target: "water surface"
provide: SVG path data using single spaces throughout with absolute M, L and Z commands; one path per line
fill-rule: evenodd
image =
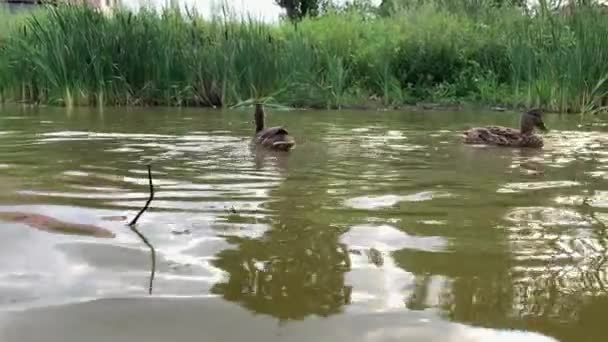
M 459 132 L 475 124 L 517 125 L 517 113 L 467 112 L 361 112 L 269 111 L 268 123 L 285 125 L 298 141 L 298 147 L 289 155 L 264 152 L 251 147 L 252 117 L 248 111 L 221 112 L 190 109 L 78 109 L 67 113 L 64 109 L 7 107 L 0 110 L 0 275 L 0 336 L 3 341 L 79 341 L 86 335 L 88 341 L 181 341 L 207 335 L 208 340 L 291 341 L 513 341 L 603 341 L 608 306 L 606 265 L 608 209 L 608 119 L 600 117 L 547 116 L 546 148 L 539 150 L 478 147 L 460 144 Z M 136 227 L 156 249 L 156 269 L 152 296 L 148 295 L 151 251 L 127 225 L 148 198 L 146 164 L 152 163 L 156 198 Z M 29 213 L 103 229 L 104 235 L 44 227 L 45 222 L 17 220 L 15 213 Z

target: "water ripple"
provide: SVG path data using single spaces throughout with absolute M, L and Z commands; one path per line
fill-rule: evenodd
M 401 196 L 395 195 L 371 196 L 363 196 L 349 199 L 344 202 L 344 205 L 356 209 L 364 209 L 369 210 L 392 207 L 401 202 L 418 202 L 429 201 L 435 198 L 442 198 L 451 197 L 452 194 L 432 191 L 425 191 L 423 192 Z
M 606 227 L 608 156 L 604 126 L 595 125 L 573 132 L 577 120 L 568 117 L 557 119 L 543 149 L 476 148 L 462 144 L 457 136 L 471 117 L 475 123 L 498 120 L 485 114 L 339 113 L 312 113 L 269 117 L 274 122 L 283 120 L 298 141 L 298 148 L 291 154 L 272 153 L 251 146 L 251 117 L 237 112 L 203 115 L 197 111 L 182 115 L 137 115 L 112 108 L 103 114 L 66 116 L 49 113 L 44 123 L 36 116 L 5 121 L 0 136 L 0 203 L 4 212 L 23 214 L 4 217 L 0 234 L 6 246 L 0 252 L 0 306 L 33 305 L 90 298 L 140 296 L 147 293 L 150 259 L 148 247 L 125 225 L 148 199 L 147 163 L 152 164 L 156 198 L 137 226 L 155 248 L 158 261 L 154 295 L 197 298 L 212 293 L 252 311 L 284 320 L 338 314 L 420 311 L 483 326 L 530 326 L 530 319 L 554 333 L 552 318 L 575 325 L 580 320 L 574 317 L 606 293 L 608 249 Z M 23 213 L 45 215 L 66 223 L 84 223 L 101 227 L 114 235 L 103 240 L 89 235 L 71 236 L 60 230 L 29 229 Z

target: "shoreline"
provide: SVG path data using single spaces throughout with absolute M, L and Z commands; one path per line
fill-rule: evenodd
M 304 107 L 295 107 L 273 103 L 266 104 L 265 106 L 274 110 L 281 111 L 319 111 L 338 112 L 342 111 L 395 112 L 401 111 L 414 112 L 462 112 L 467 111 L 504 112 L 519 112 L 536 106 L 513 106 L 493 105 L 470 102 L 452 103 L 454 104 L 435 102 L 419 102 L 415 104 L 388 106 L 375 106 L 371 104 L 362 105 L 340 106 L 340 108 Z M 157 105 L 106 105 L 102 106 L 84 105 L 75 105 L 69 106 L 49 104 L 40 104 L 21 102 L 8 101 L 0 103 L 0 109 L 5 106 L 11 106 L 33 108 L 63 108 L 67 110 L 80 109 L 101 109 L 110 108 L 115 109 L 119 108 L 130 109 L 162 108 L 169 109 L 197 109 L 227 111 L 253 107 L 250 105 L 239 105 L 222 107 L 218 106 L 203 106 L 185 105 L 179 106 Z M 545 113 L 550 114 L 581 115 L 586 114 L 583 112 L 564 112 L 549 110 L 541 107 Z M 593 115 L 598 114 L 594 112 Z

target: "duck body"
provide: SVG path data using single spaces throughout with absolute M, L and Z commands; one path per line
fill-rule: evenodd
M 256 138 L 256 142 L 267 148 L 286 151 L 292 149 L 295 145 L 295 141 L 283 127 L 271 127 L 256 133 L 255 140 Z
M 463 136 L 465 144 L 475 144 L 490 145 L 508 147 L 519 147 L 540 148 L 544 146 L 543 138 L 533 133 L 535 127 L 543 131 L 547 131 L 541 117 L 541 113 L 539 109 L 534 109 L 522 114 L 521 123 L 521 129 L 519 130 L 513 128 L 498 126 L 476 127 L 465 131 Z
M 295 141 L 283 127 L 278 126 L 276 127 L 264 128 L 264 111 L 261 104 L 257 104 L 256 107 L 255 117 L 256 129 L 256 133 L 254 138 L 257 144 L 269 149 L 283 151 L 290 151 L 295 145 Z
M 478 144 L 511 147 L 527 147 L 538 148 L 543 147 L 544 143 L 542 137 L 532 134 L 522 134 L 519 130 L 507 127 L 497 126 L 489 126 L 485 127 L 472 128 L 464 132 L 465 143 L 470 144 Z

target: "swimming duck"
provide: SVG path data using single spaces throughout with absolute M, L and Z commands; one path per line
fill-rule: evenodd
M 265 114 L 263 105 L 258 103 L 255 107 L 255 118 L 256 132 L 255 139 L 257 143 L 267 148 L 275 150 L 287 151 L 291 149 L 295 146 L 295 141 L 283 127 L 278 127 L 264 128 Z
M 524 147 L 539 148 L 543 147 L 543 138 L 533 133 L 535 127 L 544 132 L 548 131 L 542 119 L 542 110 L 538 109 L 532 109 L 522 113 L 520 124 L 520 130 L 499 126 L 493 126 L 472 128 L 464 132 L 464 142 L 468 144 L 480 144 L 501 146 L 510 147 Z

